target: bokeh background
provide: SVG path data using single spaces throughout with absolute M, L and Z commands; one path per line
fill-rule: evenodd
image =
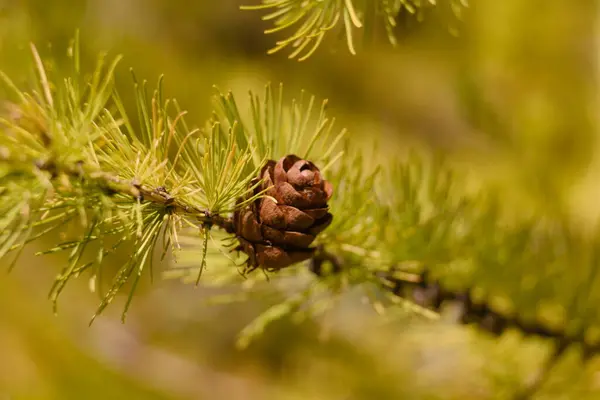
M 285 53 L 266 55 L 276 38 L 262 33 L 269 26 L 260 20 L 261 13 L 238 10 L 241 4 L 257 4 L 257 0 L 184 1 L 173 0 L 0 0 L 0 68 L 24 86 L 29 78 L 29 42 L 34 42 L 43 54 L 56 56 L 57 66 L 67 62 L 65 50 L 76 29 L 80 29 L 83 59 L 89 66 L 101 51 L 125 55 L 116 81 L 126 102 L 132 103 L 128 66 L 151 83 L 164 73 L 167 93 L 189 111 L 189 122 L 200 124 L 210 115 L 213 84 L 244 97 L 249 89 L 260 92 L 267 82 L 283 82 L 287 94 L 297 94 L 302 89 L 330 101 L 330 111 L 357 141 L 380 141 L 383 157 L 394 157 L 412 146 L 445 152 L 458 167 L 475 173 L 479 183 L 494 185 L 520 210 L 561 207 L 584 225 L 597 220 L 600 189 L 597 136 L 599 24 L 595 1 L 472 0 L 461 22 L 443 13 L 430 13 L 421 23 L 407 16 L 398 26 L 398 46 L 391 47 L 383 36 L 358 48 L 358 55 L 350 56 L 343 41 L 332 35 L 307 62 L 288 61 Z M 121 324 L 119 301 L 89 328 L 88 322 L 98 302 L 84 278 L 69 285 L 62 297 L 58 316 L 54 316 L 46 294 L 62 260 L 60 256 L 40 258 L 32 256 L 42 242 L 27 250 L 13 273 L 0 276 L 0 400 L 27 399 L 474 399 L 505 398 L 533 375 L 547 349 L 543 343 L 509 334 L 499 340 L 487 338 L 470 329 L 410 317 L 386 319 L 375 315 L 359 296 L 349 295 L 326 320 L 297 322 L 287 319 L 276 322 L 245 351 L 234 346 L 237 333 L 274 300 L 272 296 L 234 304 L 206 305 L 202 290 L 175 280 L 158 281 L 139 290 L 126 324 Z M 570 357 L 553 375 L 539 398 L 579 399 L 600 396 L 600 367 L 592 362 L 582 366 Z

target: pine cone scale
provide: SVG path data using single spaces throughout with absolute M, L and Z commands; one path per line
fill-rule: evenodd
M 302 231 L 311 227 L 315 222 L 315 218 L 308 213 L 291 206 L 283 205 L 279 205 L 267 198 L 262 201 L 260 208 L 260 219 L 261 223 L 265 224 L 278 229 L 285 229 L 298 231 Z
M 260 210 L 259 214 L 261 223 L 266 224 L 275 228 L 279 229 L 283 229 L 287 226 L 285 213 L 272 199 L 266 198 L 261 202 L 260 206 Z
M 247 210 L 242 216 L 240 225 L 242 226 L 241 236 L 250 241 L 259 241 L 263 240 L 260 226 L 256 218 L 255 214 L 251 210 Z
M 315 208 L 317 209 L 303 210 L 304 213 L 308 215 L 315 221 L 319 220 L 326 216 L 328 212 L 328 208 Z
M 272 228 L 266 225 L 262 225 L 262 231 L 264 239 L 278 245 L 284 245 L 290 246 L 296 248 L 307 248 L 314 241 L 315 237 L 314 235 L 299 232 L 289 231 L 283 231 Z
M 333 219 L 333 217 L 331 214 L 327 214 L 325 217 L 320 220 L 314 225 L 309 229 L 309 233 L 315 236 L 317 235 L 326 229 L 331 223 Z
M 263 266 L 264 268 L 271 269 L 280 269 L 290 265 L 310 259 L 314 253 L 314 249 L 296 250 L 286 250 L 279 247 L 269 246 L 258 244 L 260 245 L 256 245 L 256 259 L 257 265 Z
M 292 204 L 296 207 L 300 209 L 305 208 L 310 208 L 310 201 L 301 193 L 296 190 L 291 184 L 287 182 L 283 182 L 275 186 L 275 197 L 278 202 L 282 204 Z
M 279 208 L 283 213 L 285 218 L 286 229 L 291 230 L 296 230 L 301 231 L 307 229 L 313 225 L 315 221 L 314 218 L 304 211 L 294 207 L 285 205 L 280 205 Z

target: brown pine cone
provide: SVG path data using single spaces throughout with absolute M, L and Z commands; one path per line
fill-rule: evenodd
M 234 230 L 240 242 L 240 249 L 248 255 L 248 269 L 253 270 L 260 266 L 268 271 L 277 270 L 308 259 L 314 254 L 315 249 L 309 247 L 317 235 L 331 223 L 333 217 L 328 211 L 327 203 L 333 192 L 332 184 L 322 178 L 320 171 L 313 163 L 293 155 L 289 155 L 276 162 L 270 159 L 261 171 L 261 184 L 255 189 L 255 193 L 265 190 L 268 197 L 260 198 L 234 214 Z

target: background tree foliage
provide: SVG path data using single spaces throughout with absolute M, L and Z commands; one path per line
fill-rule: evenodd
M 226 126 L 233 121 L 230 97 L 214 98 L 214 85 L 234 93 L 238 110 L 251 110 L 246 92 L 262 93 L 266 81 L 285 82 L 284 105 L 304 89 L 319 99 L 328 98 L 328 115 L 336 116 L 336 126 L 348 128 L 349 143 L 367 150 L 378 140 L 378 152 L 363 151 L 362 161 L 346 155 L 330 174 L 338 183 L 346 179 L 331 206 L 354 214 L 350 220 L 342 213 L 322 239 L 353 269 L 320 280 L 304 268 L 289 269 L 267 282 L 260 275 L 242 280 L 233 267 L 222 273 L 229 260 L 218 256 L 217 236 L 205 256 L 199 235 L 179 238 L 184 251 L 165 274 L 182 279 L 136 283 L 135 302 L 125 325 L 116 325 L 122 308 L 113 305 L 88 329 L 84 322 L 97 301 L 84 280 L 75 281 L 63 292 L 58 317 L 52 319 L 44 295 L 53 277 L 77 276 L 76 266 L 59 253 L 40 259 L 32 255 L 70 237 L 67 230 L 25 248 L 14 272 L 0 282 L 3 307 L 0 313 L 0 350 L 6 355 L 0 375 L 0 393 L 17 398 L 143 397 L 176 398 L 511 398 L 530 387 L 537 398 L 596 398 L 598 362 L 580 351 L 594 349 L 598 339 L 597 272 L 597 24 L 593 2 L 566 5 L 562 2 L 481 1 L 471 4 L 443 2 L 435 6 L 426 2 L 264 1 L 264 10 L 242 11 L 238 7 L 257 5 L 232 1 L 192 5 L 181 1 L 86 1 L 0 2 L 0 60 L 3 70 L 21 90 L 40 79 L 31 75 L 30 40 L 38 47 L 53 85 L 63 85 L 59 75 L 72 66 L 73 56 L 65 52 L 76 29 L 81 28 L 80 64 L 92 67 L 100 50 L 126 56 L 116 71 L 116 85 L 133 129 L 144 143 L 146 116 L 136 117 L 137 101 L 127 66 L 133 66 L 139 81 L 166 75 L 166 91 L 185 109 L 188 126 L 203 126 L 210 117 Z M 409 302 L 381 297 L 371 273 L 392 265 L 424 267 L 454 293 L 470 289 L 475 299 L 485 299 L 495 310 L 521 323 L 498 337 L 485 336 L 480 328 L 449 325 L 453 313 L 431 314 Z M 111 284 L 109 278 L 126 270 L 132 252 L 142 258 L 150 255 L 146 240 L 116 252 L 101 277 L 90 282 L 94 289 Z M 68 150 L 98 108 L 88 103 L 80 119 L 71 119 L 75 96 L 64 98 L 52 122 L 79 121 L 61 147 Z M 137 146 L 153 150 L 145 175 L 155 187 L 162 178 L 185 191 L 185 177 L 171 175 L 158 161 L 165 146 Z M 532 323 L 561 333 L 561 340 L 552 341 L 527 333 Z M 561 356 L 543 381 L 536 378 L 555 345 Z M 195 282 L 203 257 L 208 260 L 200 291 L 185 283 L 186 275 Z M 442 152 L 450 169 L 429 170 L 430 156 Z M 385 166 L 373 191 L 368 177 L 375 160 Z M 459 205 L 465 222 L 458 226 L 446 215 Z M 134 155 L 117 162 L 106 153 L 97 164 L 121 166 Z M 153 221 L 157 214 L 145 214 L 130 200 L 131 212 Z M 104 216 L 106 201 L 96 197 L 92 209 Z M 69 166 L 82 154 L 65 152 L 60 155 Z M 9 226 L 0 234 L 4 244 L 14 245 Z M 454 190 L 447 192 L 447 171 L 453 171 Z M 260 17 L 279 10 L 288 12 L 262 22 Z M 262 31 L 285 26 L 275 39 Z M 143 224 L 144 238 L 153 237 L 152 224 Z M 266 53 L 273 45 L 287 48 L 270 57 Z M 424 166 L 407 153 L 417 147 Z M 135 231 L 138 216 L 121 226 Z M 370 252 L 357 254 L 354 244 L 362 243 Z M 2 203 L 4 220 L 15 207 Z M 376 202 L 385 204 L 390 214 L 379 214 Z M 227 206 L 208 201 L 203 208 Z M 187 155 L 189 165 L 202 160 Z M 287 60 L 292 54 L 303 63 Z

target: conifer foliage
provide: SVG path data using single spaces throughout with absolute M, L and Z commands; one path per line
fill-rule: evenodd
M 22 92 L 3 74 L 3 81 L 13 91 L 12 112 L 2 119 L 3 133 L 0 140 L 2 184 L 1 256 L 14 254 L 13 263 L 26 244 L 44 235 L 64 229 L 72 222 L 83 228 L 83 235 L 58 244 L 44 253 L 69 251 L 69 263 L 58 276 L 50 294 L 55 306 L 60 293 L 70 279 L 90 271 L 94 283 L 101 273 L 105 258 L 122 246 L 131 246 L 136 249 L 130 260 L 118 270 L 99 307 L 101 313 L 127 281 L 132 283 L 124 315 L 128 308 L 137 283 L 144 271 L 152 266 L 155 248 L 162 247 L 161 258 L 179 247 L 179 231 L 189 227 L 201 230 L 205 251 L 212 227 L 228 232 L 249 257 L 248 266 L 281 267 L 307 258 L 313 251 L 309 246 L 316 234 L 332 221 L 325 202 L 333 191 L 312 162 L 290 155 L 277 164 L 267 160 L 291 149 L 306 158 L 313 157 L 327 168 L 343 154 L 336 148 L 346 132 L 333 133 L 333 122 L 326 117 L 325 102 L 314 119 L 314 97 L 304 104 L 303 99 L 284 111 L 281 88 L 276 95 L 268 85 L 263 103 L 258 96 L 250 94 L 252 103 L 250 129 L 240 114 L 232 94 L 216 94 L 215 114 L 203 129 L 189 129 L 176 101 L 164 100 L 160 82 L 150 98 L 145 83 L 134 82 L 140 126 L 133 127 L 118 95 L 113 89 L 113 75 L 118 59 L 106 66 L 103 58 L 89 79 L 82 82 L 77 40 L 69 51 L 73 58 L 73 75 L 56 86 L 34 46 L 32 52 L 39 83 L 31 92 Z M 261 239 L 250 233 L 249 215 L 263 216 Z M 329 150 L 317 155 L 312 154 L 323 142 L 329 143 Z M 93 242 L 99 244 L 95 255 L 88 254 Z M 266 184 L 263 178 L 271 179 L 275 185 Z M 206 265 L 206 250 L 200 264 Z M 282 221 L 276 213 L 286 216 Z
M 69 260 L 52 285 L 49 296 L 55 306 L 67 282 L 86 274 L 102 297 L 95 319 L 129 283 L 129 290 L 123 313 L 124 319 L 141 277 L 152 274 L 156 259 L 178 258 L 178 266 L 167 270 L 165 276 L 218 286 L 245 277 L 248 287 L 266 278 L 305 277 L 294 295 L 266 311 L 240 334 L 239 344 L 244 347 L 272 321 L 291 313 L 317 315 L 332 305 L 329 300 L 354 287 L 365 292 L 376 310 L 405 306 L 416 314 L 435 319 L 449 302 L 459 306 L 458 320 L 498 336 L 511 329 L 552 341 L 551 363 L 571 347 L 579 347 L 585 360 L 600 352 L 595 328 L 600 321 L 597 310 L 600 234 L 578 232 L 563 215 L 536 215 L 530 218 L 506 219 L 497 197 L 487 192 L 467 191 L 460 174 L 448 167 L 439 156 L 412 153 L 404 160 L 377 160 L 369 150 L 355 144 L 327 113 L 327 104 L 303 93 L 290 102 L 284 101 L 282 86 L 267 85 L 262 96 L 250 92 L 248 109 L 239 109 L 235 94 L 215 91 L 213 116 L 200 128 L 188 126 L 185 113 L 176 101 L 165 97 L 161 78 L 152 92 L 132 74 L 137 116 L 127 109 L 112 84 L 118 61 L 101 58 L 91 73 L 81 66 L 76 38 L 69 50 L 73 65 L 66 77 L 50 75 L 49 61 L 31 47 L 36 79 L 31 89 L 18 88 L 6 74 L 0 76 L 12 95 L 0 120 L 0 256 L 15 262 L 30 242 L 56 232 L 63 240 L 41 254 L 67 252 Z M 297 30 L 273 50 L 293 47 L 291 57 L 307 58 L 317 49 L 327 32 L 342 23 L 350 52 L 354 52 L 353 31 L 369 24 L 375 15 L 385 23 L 391 39 L 395 19 L 401 10 L 415 12 L 431 4 L 414 0 L 359 2 L 348 0 L 264 0 L 262 6 L 246 7 L 271 11 L 264 19 L 275 21 L 273 32 L 289 28 Z M 123 247 L 133 249 L 130 260 L 118 267 L 108 288 L 99 287 L 112 253 Z M 467 4 L 452 3 L 455 11 Z
M 408 14 L 419 21 L 432 12 L 443 12 L 461 19 L 463 11 L 468 5 L 467 0 L 372 0 L 368 1 L 346 0 L 263 0 L 261 5 L 245 5 L 241 9 L 267 12 L 262 19 L 273 23 L 274 27 L 266 30 L 265 34 L 287 33 L 285 38 L 278 40 L 269 53 L 272 54 L 291 47 L 289 58 L 303 61 L 309 58 L 319 47 L 329 32 L 341 32 L 345 38 L 347 48 L 351 54 L 356 54 L 356 34 L 360 33 L 368 39 L 373 36 L 379 27 L 383 27 L 386 36 L 390 43 L 395 45 L 397 22 L 400 14 Z

